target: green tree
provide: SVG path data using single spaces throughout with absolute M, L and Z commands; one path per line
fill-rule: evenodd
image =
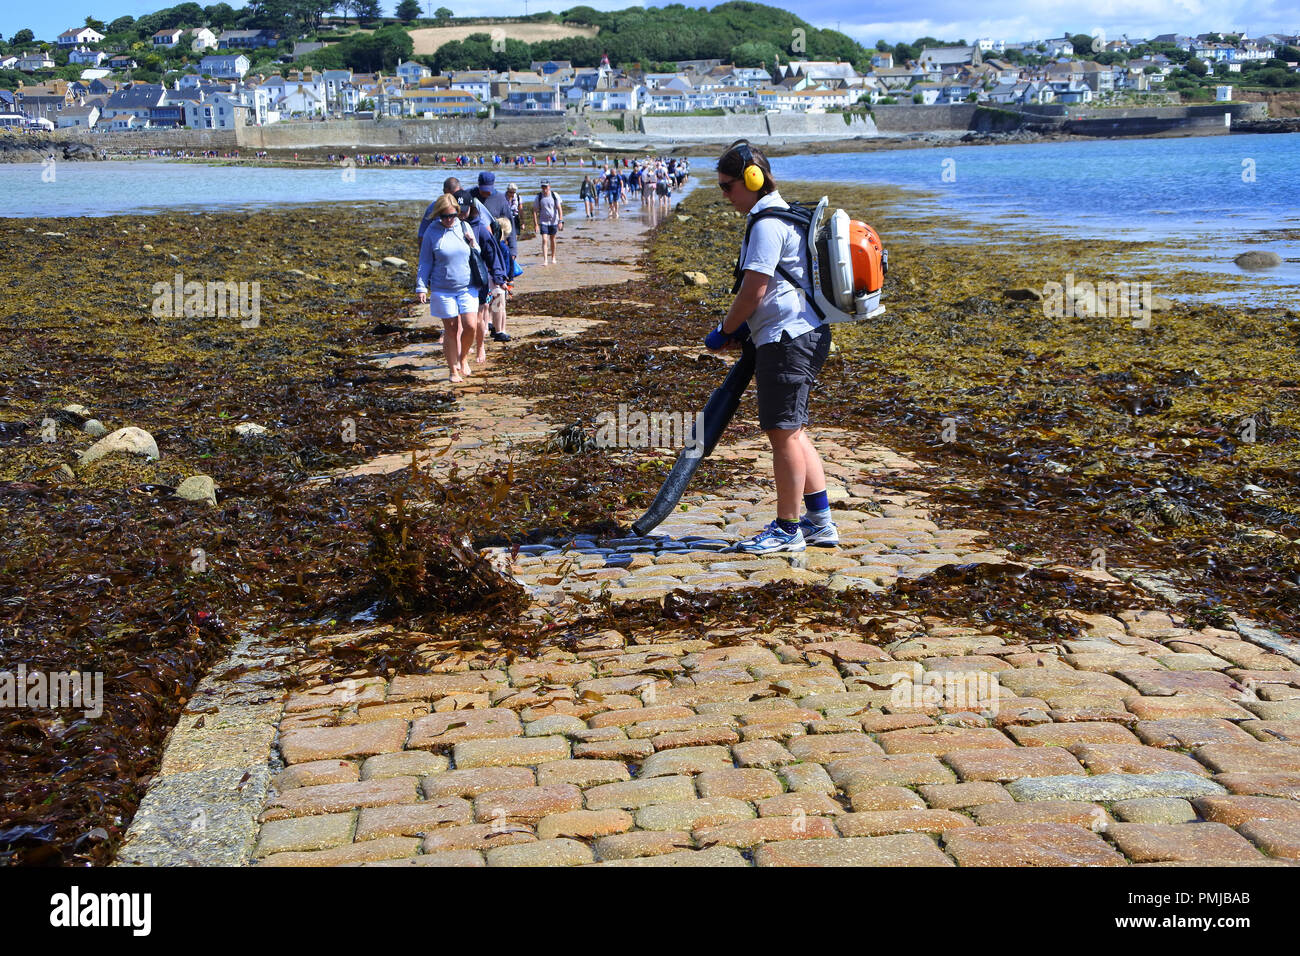
M 395 14 L 399 20 L 405 23 L 410 23 L 419 17 L 421 12 L 421 8 L 419 0 L 402 0 L 396 7 Z
M 91 16 L 85 16 L 84 25 L 89 28 L 93 29 L 102 34 L 106 34 L 107 30 L 103 21 L 96 19 Z
M 370 22 L 381 18 L 382 14 L 380 0 L 359 0 L 356 4 L 358 22 L 363 21 Z
M 101 31 L 107 35 L 110 35 L 132 30 L 135 23 L 134 17 L 126 15 L 116 18 L 110 22 L 105 30 Z
M 209 28 L 216 32 L 231 28 L 237 19 L 236 12 L 230 4 L 225 2 L 221 2 L 204 7 L 204 17 Z
M 1069 40 L 1073 47 L 1076 56 L 1085 57 L 1090 57 L 1093 52 L 1093 45 L 1094 37 L 1088 34 L 1080 33 L 1069 36 Z
M 357 72 L 391 71 L 402 61 L 410 57 L 413 51 L 413 42 L 409 34 L 399 26 L 389 26 L 380 29 L 371 34 L 351 38 L 338 45 L 343 47 L 342 55 L 347 66 Z
M 1193 74 L 1197 77 L 1203 77 L 1207 75 L 1208 71 L 1207 65 L 1201 60 L 1197 58 L 1192 58 L 1187 63 L 1185 68 L 1188 72 Z
M 32 43 L 35 38 L 32 30 L 24 28 L 17 31 L 12 37 L 11 42 L 14 46 L 18 46 Z
M 444 7 L 439 7 L 434 13 L 434 17 L 439 23 L 444 22 L 453 18 L 454 14 L 451 9 Z
M 774 44 L 767 42 L 746 41 L 730 49 L 729 59 L 737 67 L 757 67 L 764 63 L 769 69 L 776 63 L 782 53 Z

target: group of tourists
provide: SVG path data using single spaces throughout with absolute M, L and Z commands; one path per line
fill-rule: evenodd
M 689 174 L 689 165 L 686 159 L 669 158 L 668 160 L 658 159 L 640 160 L 630 163 L 627 159 L 621 160 L 626 172 L 620 172 L 618 160 L 583 178 L 579 198 L 583 200 L 587 218 L 595 219 L 602 199 L 606 204 L 609 219 L 620 219 L 620 209 L 631 198 L 639 196 L 643 206 L 655 205 L 664 210 L 670 205 L 673 191 L 683 186 Z
M 363 154 L 359 153 L 352 157 L 356 166 L 361 167 L 377 166 L 381 167 L 396 166 L 421 166 L 421 156 L 417 153 L 381 153 Z M 330 154 L 328 158 L 332 162 L 342 161 L 348 157 L 341 154 L 337 156 Z
M 522 209 L 516 184 L 509 184 L 503 192 L 497 188 L 495 172 L 480 172 L 476 186 L 466 190 L 455 176 L 444 181 L 442 194 L 426 209 L 419 227 L 420 252 L 416 288 L 420 303 L 429 305 L 431 317 L 443 320 L 443 348 L 452 383 L 464 382 L 472 373 L 472 362 L 486 362 L 486 340 L 510 342 L 507 326 L 506 299 L 511 292 L 514 278 L 522 271 L 517 264 L 517 243 Z

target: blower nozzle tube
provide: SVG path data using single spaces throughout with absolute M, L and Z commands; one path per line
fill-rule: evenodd
M 736 412 L 742 397 L 753 377 L 755 368 L 755 346 L 746 340 L 741 354 L 720 386 L 712 392 L 702 412 L 703 437 L 692 433 L 692 440 L 680 451 L 672 469 L 648 510 L 631 527 L 633 532 L 640 536 L 646 536 L 674 510 L 703 458 L 711 454 L 722 434 Z

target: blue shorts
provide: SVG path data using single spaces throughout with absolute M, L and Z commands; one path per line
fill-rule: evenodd
M 558 230 L 558 224 L 539 224 L 539 231 L 541 235 L 549 235 L 553 236 L 557 234 Z
M 428 293 L 430 310 L 430 314 L 433 318 L 446 319 L 456 318 L 463 314 L 476 314 L 478 307 L 478 295 L 477 290 L 466 289 L 456 292 L 432 290 Z

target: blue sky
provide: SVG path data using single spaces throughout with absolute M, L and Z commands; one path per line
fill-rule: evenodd
M 1036 39 L 1068 31 L 1145 37 L 1168 32 L 1196 33 L 1223 30 L 1245 30 L 1252 36 L 1273 32 L 1300 33 L 1300 5 L 1293 0 L 1100 0 L 1084 5 L 1075 0 L 946 0 L 873 0 L 867 3 L 844 0 L 789 0 L 771 4 L 793 10 L 814 26 L 838 28 L 869 46 L 882 37 L 890 42 L 909 41 L 926 34 L 950 40 L 990 37 L 1011 40 Z M 106 21 L 125 14 L 136 16 L 172 5 L 158 0 L 46 0 L 35 7 L 8 1 L 0 15 L 0 32 L 7 38 L 21 28 L 31 28 L 39 38 L 51 40 L 65 29 L 81 25 L 88 14 Z M 479 0 L 471 8 L 454 0 L 433 0 L 433 8 L 445 5 L 457 13 L 496 16 L 514 15 L 524 12 L 524 0 Z M 582 0 L 552 4 L 531 0 L 528 11 L 568 9 Z M 587 0 L 587 4 L 598 9 L 621 9 L 634 5 L 624 0 Z M 391 12 L 397 0 L 382 0 L 385 12 Z

